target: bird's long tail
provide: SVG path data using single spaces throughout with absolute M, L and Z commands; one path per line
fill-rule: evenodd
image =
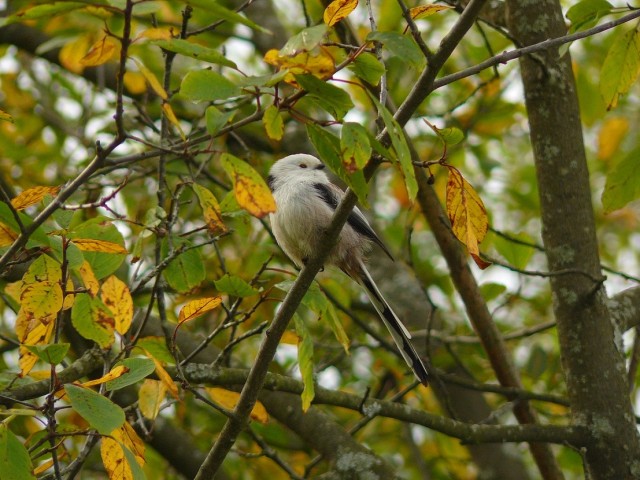
M 411 335 L 384 298 L 369 273 L 364 264 L 360 261 L 360 270 L 361 274 L 357 280 L 365 289 L 371 301 L 383 322 L 387 327 L 407 364 L 410 366 L 418 380 L 424 385 L 428 386 L 428 379 L 429 375 L 425 366 L 410 341 Z

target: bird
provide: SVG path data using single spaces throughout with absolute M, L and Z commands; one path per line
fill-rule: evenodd
M 333 214 L 346 193 L 331 182 L 325 170 L 325 166 L 317 157 L 307 154 L 293 154 L 276 161 L 269 171 L 268 183 L 276 203 L 276 211 L 270 214 L 270 222 L 275 239 L 285 254 L 301 269 L 318 248 L 323 238 L 323 233 L 330 225 Z M 329 254 L 325 264 L 338 268 L 363 287 L 379 316 L 391 334 L 402 356 L 417 378 L 426 387 L 430 376 L 425 365 L 410 341 L 411 335 L 385 299 L 366 267 L 365 261 L 372 245 L 376 244 L 393 260 L 391 253 L 372 228 L 360 209 L 356 205 L 351 212 L 340 234 L 338 242 Z

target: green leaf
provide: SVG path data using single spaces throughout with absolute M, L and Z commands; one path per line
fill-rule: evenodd
M 86 3 L 76 2 L 56 2 L 50 4 L 36 5 L 20 11 L 19 12 L 8 17 L 6 21 L 7 24 L 19 21 L 22 22 L 26 20 L 30 20 L 44 18 L 50 18 L 75 10 L 87 7 Z
M 607 54 L 601 70 L 600 86 L 600 90 L 608 109 L 614 108 L 617 104 L 620 95 L 626 93 L 637 78 L 640 71 L 640 32 L 635 27 L 633 29 L 619 33 L 615 38 Z
M 282 116 L 278 108 L 274 105 L 271 105 L 265 109 L 262 121 L 268 136 L 270 139 L 278 141 L 282 139 L 284 132 L 284 124 Z
M 244 16 L 229 9 L 211 0 L 187 0 L 188 4 L 194 7 L 200 8 L 206 12 L 213 15 L 218 19 L 222 19 L 234 24 L 239 23 L 248 26 L 248 27 L 263 33 L 271 34 L 270 31 L 250 20 Z
M 154 361 L 148 358 L 134 357 L 125 359 L 114 366 L 122 365 L 126 367 L 129 371 L 116 379 L 106 382 L 106 390 L 109 391 L 118 390 L 130 385 L 136 384 L 151 374 L 155 371 L 155 365 Z
M 73 239 L 76 238 L 101 240 L 115 243 L 123 247 L 125 244 L 122 235 L 109 219 L 102 217 L 96 217 L 81 224 L 74 228 L 69 234 L 69 238 Z M 123 262 L 126 256 L 125 254 L 119 254 L 99 252 L 84 251 L 82 254 L 83 258 L 90 264 L 97 279 L 102 279 L 115 272 Z
M 0 479 L 5 480 L 21 480 L 34 479 L 32 462 L 28 451 L 21 441 L 17 437 L 8 427 L 5 423 L 0 423 Z
M 302 88 L 308 92 L 318 105 L 332 115 L 336 120 L 340 121 L 354 106 L 353 102 L 347 92 L 312 75 L 295 75 L 295 79 Z
M 340 149 L 340 142 L 338 138 L 324 129 L 314 124 L 307 124 L 307 131 L 310 139 L 317 151 L 320 157 L 329 168 L 353 190 L 356 194 L 360 203 L 365 206 L 367 205 L 367 197 L 368 189 L 366 180 L 362 171 L 357 171 L 352 174 L 348 174 L 344 168 L 341 160 Z
M 227 66 L 232 68 L 237 69 L 236 63 L 228 59 L 220 52 L 214 49 L 210 48 L 181 39 L 171 39 L 169 40 L 155 40 L 152 43 L 166 50 L 194 58 L 200 61 Z
M 534 248 L 511 240 L 499 235 L 493 235 L 494 245 L 498 253 L 506 260 L 508 264 L 518 269 L 525 269 L 534 254 Z M 533 244 L 533 239 L 525 233 L 516 233 L 506 232 L 509 237 L 527 244 Z
M 25 348 L 38 357 L 38 358 L 46 363 L 56 365 L 61 363 L 69 350 L 70 344 L 66 343 L 58 343 L 60 344 L 42 345 L 25 345 Z
M 76 269 L 80 267 L 84 260 L 84 256 L 81 250 L 74 244 L 69 242 L 66 247 L 66 251 L 63 255 L 63 245 L 62 238 L 57 236 L 50 236 L 49 242 L 52 254 L 60 263 L 64 258 L 68 263 L 68 267 L 72 269 Z
M 605 215 L 621 208 L 631 201 L 640 198 L 640 148 L 637 148 L 630 153 L 608 173 L 604 190 L 602 196 L 602 201 Z
M 366 52 L 357 56 L 352 64 L 348 67 L 357 77 L 373 86 L 377 86 L 380 82 L 381 77 L 386 72 L 384 65 L 372 54 Z
M 328 27 L 324 24 L 319 24 L 317 26 L 306 28 L 289 39 L 284 46 L 279 52 L 281 56 L 294 56 L 299 53 L 312 50 L 322 43 L 327 33 Z
M 380 114 L 382 117 L 391 140 L 393 148 L 395 152 L 395 157 L 400 166 L 402 174 L 405 180 L 405 184 L 409 198 L 412 202 L 415 199 L 418 191 L 418 186 L 414 170 L 410 151 L 402 128 L 393 117 L 384 105 L 383 105 L 370 93 L 370 97 L 376 105 Z
M 490 301 L 496 298 L 500 295 L 506 291 L 506 286 L 498 283 L 489 282 L 481 285 L 480 288 L 483 297 L 485 301 Z
M 464 133 L 459 128 L 453 127 L 446 127 L 448 128 L 439 129 L 437 130 L 439 135 L 442 139 L 447 145 L 454 145 L 460 142 L 464 139 Z
M 215 136 L 221 129 L 225 127 L 230 119 L 235 115 L 236 111 L 232 110 L 227 112 L 223 112 L 214 106 L 209 106 L 206 110 L 205 114 L 207 131 L 210 135 Z
M 313 342 L 311 336 L 303 319 L 298 314 L 294 314 L 294 321 L 297 334 L 299 338 L 298 345 L 298 359 L 299 367 L 304 387 L 301 396 L 303 412 L 306 412 L 310 406 L 315 396 L 314 378 L 313 371 Z
M 180 90 L 181 95 L 196 103 L 203 101 L 223 100 L 240 95 L 241 91 L 235 84 L 222 75 L 211 70 L 198 70 L 187 73 L 182 82 Z
M 570 33 L 575 33 L 576 31 L 588 29 L 595 25 L 600 18 L 610 13 L 613 7 L 607 0 L 583 0 L 571 6 L 568 10 L 566 16 L 571 22 Z
M 411 36 L 406 36 L 396 32 L 385 32 L 377 31 L 370 33 L 367 37 L 367 41 L 376 41 L 382 43 L 385 48 L 393 55 L 403 60 L 408 62 L 416 68 L 421 70 L 424 66 L 426 61 L 422 52 Z
M 120 407 L 107 398 L 90 389 L 70 384 L 66 384 L 65 389 L 74 410 L 88 422 L 90 426 L 96 430 L 101 434 L 108 435 L 116 429 L 122 426 L 125 420 L 125 415 L 121 407 Z
M 7 203 L 0 201 L 0 222 L 1 222 L 9 226 L 16 234 L 20 234 L 20 228 L 12 212 Z M 30 248 L 41 246 L 49 246 L 49 238 L 42 227 L 38 227 L 34 233 L 30 237 L 27 243 L 27 247 Z M 23 225 L 27 227 L 32 224 L 32 218 L 21 212 L 17 213 Z
M 340 140 L 343 163 L 347 172 L 352 173 L 358 170 L 362 170 L 368 162 L 371 156 L 372 151 L 367 130 L 360 124 L 351 122 L 343 123 Z
M 165 279 L 171 288 L 181 293 L 187 293 L 201 283 L 205 278 L 206 274 L 204 266 L 204 261 L 198 249 L 189 249 L 184 251 L 171 261 L 163 273 Z M 174 249 L 185 249 L 191 245 L 189 241 L 176 236 L 171 237 L 172 243 Z M 162 252 L 164 257 L 168 256 L 169 252 L 169 244 L 166 238 L 162 245 Z
M 226 274 L 218 280 L 214 281 L 215 286 L 218 291 L 226 293 L 231 296 L 236 297 L 245 297 L 255 295 L 259 292 L 245 281 L 239 277 Z
M 174 364 L 175 360 L 168 348 L 164 337 L 149 336 L 141 339 L 136 343 L 136 347 L 142 349 L 150 354 L 154 358 L 168 364 Z
M 92 297 L 85 293 L 77 294 L 72 308 L 71 315 L 72 324 L 81 336 L 87 339 L 95 341 L 102 348 L 107 348 L 112 345 L 115 338 L 114 335 L 115 321 L 111 312 L 99 297 Z
M 285 78 L 289 71 L 285 69 L 275 73 L 266 75 L 256 76 L 239 77 L 237 81 L 238 86 L 243 87 L 273 87 Z
M 131 469 L 132 477 L 133 475 L 133 480 L 146 480 L 146 476 L 143 469 L 138 462 L 135 456 L 128 447 L 121 443 L 122 448 L 127 461 Z

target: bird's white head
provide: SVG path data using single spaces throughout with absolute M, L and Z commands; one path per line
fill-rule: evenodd
M 324 170 L 325 166 L 319 159 L 311 155 L 305 154 L 295 154 L 283 158 L 275 163 L 272 167 L 269 174 L 269 185 L 273 191 L 277 190 L 279 186 L 287 182 L 308 183 L 327 183 L 329 180 Z

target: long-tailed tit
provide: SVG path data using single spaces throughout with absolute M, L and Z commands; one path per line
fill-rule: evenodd
M 268 180 L 276 202 L 276 212 L 270 215 L 272 229 L 278 243 L 291 260 L 301 268 L 317 249 L 324 230 L 329 226 L 335 210 L 344 196 L 344 192 L 330 181 L 324 170 L 325 166 L 319 159 L 307 154 L 294 154 L 286 157 L 276 162 L 271 169 Z M 355 206 L 340 234 L 338 243 L 330 253 L 325 263 L 338 267 L 363 287 L 383 322 L 389 330 L 403 357 L 421 383 L 428 385 L 428 371 L 410 341 L 411 335 L 385 300 L 365 266 L 364 259 L 372 243 L 376 243 L 391 258 L 389 251 L 373 230 L 360 210 Z

